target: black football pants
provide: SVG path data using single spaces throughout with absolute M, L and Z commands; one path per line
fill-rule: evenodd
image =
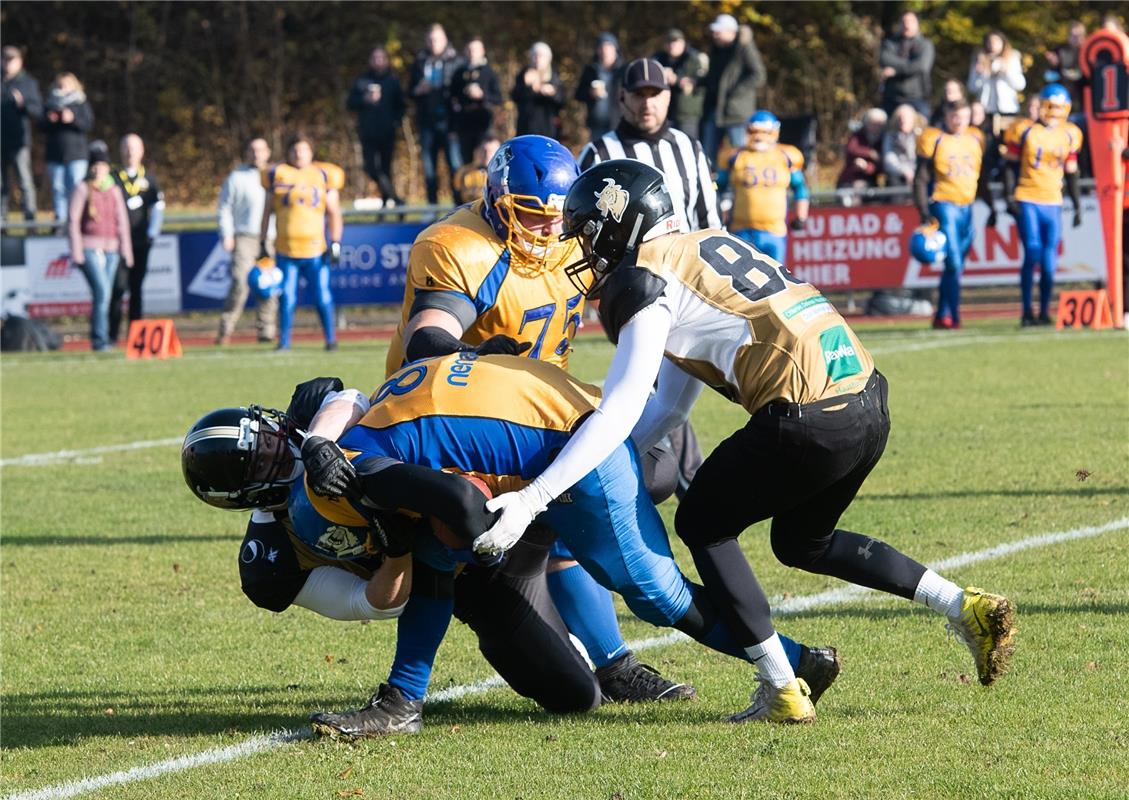
M 743 646 L 762 642 L 773 634 L 768 601 L 735 539 L 750 525 L 771 517 L 771 543 L 775 556 L 784 564 L 912 599 L 925 567 L 880 541 L 835 527 L 884 450 L 890 429 L 886 379 L 876 370 L 862 392 L 808 404 L 772 403 L 758 410 L 744 427 L 719 444 L 701 466 L 675 513 L 675 530 L 690 549 L 704 584 Z

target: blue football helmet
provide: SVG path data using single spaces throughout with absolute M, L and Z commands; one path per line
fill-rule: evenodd
M 1059 83 L 1052 83 L 1043 88 L 1040 94 L 1040 121 L 1047 125 L 1054 125 L 1068 118 L 1071 108 L 1071 98 L 1067 89 Z
M 538 267 L 544 266 L 557 239 L 555 234 L 543 234 L 531 229 L 519 219 L 518 213 L 546 219 L 561 218 L 564 200 L 571 186 L 579 174 L 578 166 L 570 151 L 554 139 L 537 135 L 523 135 L 511 139 L 502 144 L 489 163 L 484 191 L 485 213 L 496 234 L 510 250 L 512 256 L 518 256 Z
M 771 111 L 761 110 L 754 113 L 747 121 L 746 125 L 751 144 L 755 145 L 761 145 L 760 149 L 764 149 L 778 142 L 781 122 Z
M 939 226 L 934 223 L 918 227 L 911 236 L 910 241 L 911 254 L 915 259 L 924 264 L 934 264 L 943 259 L 947 238 L 945 234 L 939 230 Z
M 272 260 L 262 258 L 250 271 L 247 278 L 249 287 L 258 300 L 267 300 L 281 295 L 284 276 L 280 268 L 276 266 Z

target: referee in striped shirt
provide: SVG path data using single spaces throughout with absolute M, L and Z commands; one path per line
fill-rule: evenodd
M 625 71 L 619 97 L 622 113 L 621 120 L 615 130 L 589 143 L 582 151 L 578 159 L 581 172 L 602 161 L 623 158 L 638 160 L 660 170 L 666 178 L 666 185 L 676 208 L 680 210 L 691 231 L 709 228 L 720 228 L 716 189 L 712 179 L 708 162 L 700 143 L 678 129 L 669 126 L 667 120 L 671 96 L 662 66 L 655 59 L 637 59 L 629 64 Z

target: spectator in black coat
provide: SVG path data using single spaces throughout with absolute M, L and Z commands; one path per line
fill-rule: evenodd
M 355 80 L 347 100 L 347 108 L 357 113 L 357 129 L 362 148 L 365 173 L 377 184 L 386 205 L 400 204 L 400 200 L 396 193 L 391 175 L 396 135 L 405 111 L 405 100 L 399 79 L 390 71 L 388 55 L 384 47 L 375 47 L 370 54 L 369 69 Z
M 468 40 L 464 50 L 464 61 L 453 77 L 451 85 L 451 108 L 454 127 L 458 138 L 462 163 L 469 164 L 474 160 L 474 152 L 492 128 L 496 112 L 503 102 L 499 78 L 488 61 L 483 39 L 476 36 Z
M 1082 89 L 1084 77 L 1080 65 L 1080 48 L 1086 37 L 1086 29 L 1084 24 L 1078 21 L 1072 21 L 1068 29 L 1068 40 L 1045 52 L 1044 57 L 1049 67 L 1043 79 L 1048 83 L 1060 83 L 1067 89 L 1071 97 L 1072 106 L 1071 121 L 1076 123 L 1076 116 L 1084 119 L 1085 114 L 1083 104 Z
M 918 17 L 912 12 L 905 12 L 900 19 L 895 35 L 883 39 L 880 49 L 879 64 L 883 80 L 882 88 L 883 108 L 888 114 L 901 104 L 908 103 L 923 115 L 928 115 L 931 95 L 931 74 L 934 62 L 934 47 L 932 42 L 921 35 Z
M 728 14 L 720 14 L 710 26 L 713 43 L 709 57 L 708 71 L 704 79 L 705 87 L 701 133 L 702 144 L 710 161 L 716 165 L 722 137 L 727 137 L 732 147 L 739 148 L 745 145 L 747 137 L 746 127 L 748 118 L 757 110 L 757 89 L 765 84 L 767 73 L 749 27 L 740 25 L 734 17 Z
M 0 87 L 0 197 L 0 215 L 7 217 L 11 189 L 10 170 L 15 169 L 20 190 L 22 207 L 25 219 L 34 220 L 36 209 L 36 191 L 30 156 L 32 120 L 38 121 L 42 113 L 42 101 L 38 85 L 34 78 L 23 69 L 23 54 L 19 48 L 9 45 L 2 48 L 3 78 Z
M 416 104 L 416 115 L 419 132 L 420 153 L 429 204 L 438 203 L 438 180 L 437 171 L 439 152 L 445 153 L 449 172 L 452 176 L 462 163 L 457 138 L 451 127 L 450 112 L 450 86 L 462 62 L 450 45 L 442 25 L 434 24 L 429 28 L 426 39 L 426 48 L 419 53 L 411 71 L 410 82 L 410 93 Z
M 583 69 L 574 95 L 576 100 L 585 104 L 587 111 L 586 123 L 591 140 L 595 140 L 614 129 L 619 120 L 620 110 L 618 101 L 624 63 L 619 48 L 618 41 L 614 35 L 606 31 L 597 35 L 595 52 L 592 60 Z
M 671 91 L 670 124 L 695 139 L 699 139 L 706 89 L 704 81 L 708 73 L 709 61 L 705 54 L 688 45 L 681 29 L 670 29 L 664 49 L 651 56 L 664 67 L 666 79 Z
M 545 42 L 537 42 L 529 50 L 529 66 L 519 76 L 511 94 L 518 111 L 516 131 L 518 135 L 535 134 L 560 139 L 560 111 L 564 103 L 563 86 L 558 74 L 552 66 L 552 50 Z
M 46 133 L 46 155 L 47 169 L 52 188 L 55 218 L 60 221 L 67 219 L 70 193 L 87 177 L 89 148 L 86 134 L 92 129 L 94 117 L 81 84 L 73 73 L 63 72 L 56 76 L 53 87 L 44 102 L 43 126 Z

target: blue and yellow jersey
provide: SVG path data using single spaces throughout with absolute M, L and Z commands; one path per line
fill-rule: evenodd
M 931 161 L 934 176 L 931 200 L 935 202 L 946 202 L 964 206 L 974 203 L 981 169 L 984 149 L 983 135 L 978 129 L 970 128 L 961 135 L 951 134 L 937 128 L 929 127 L 921 133 L 917 141 L 917 157 Z
M 283 162 L 263 172 L 262 183 L 268 194 L 276 219 L 275 249 L 279 254 L 292 258 L 310 258 L 322 255 L 327 248 L 325 233 L 326 199 L 328 191 L 341 189 L 344 184 L 344 173 L 339 166 L 322 162 L 315 162 L 301 170 Z
M 398 371 L 404 363 L 402 336 L 418 292 L 443 292 L 452 294 L 476 315 L 461 339 L 474 345 L 502 333 L 532 345 L 526 356 L 566 368 L 572 341 L 581 323 L 584 297 L 575 290 L 562 268 L 580 257 L 576 239 L 558 246 L 546 268 L 534 269 L 523 266 L 520 256 L 514 258 L 483 216 L 483 200 L 459 208 L 420 233 L 410 252 L 401 323 L 390 345 L 386 363 L 386 376 Z
M 1062 185 L 1066 163 L 1076 159 L 1082 145 L 1083 136 L 1080 129 L 1072 123 L 1065 122 L 1049 127 L 1037 121 L 1021 120 L 1014 124 L 1005 132 L 1004 141 L 1008 157 L 1019 162 L 1019 177 L 1015 195 L 1017 201 L 1039 204 L 1062 205 Z
M 363 418 L 338 441 L 348 455 L 385 456 L 407 463 L 479 476 L 495 495 L 520 488 L 545 469 L 584 417 L 598 406 L 601 392 L 595 387 L 582 383 L 557 366 L 521 356 L 478 356 L 468 351 L 416 362 L 392 375 L 372 396 L 373 405 Z
M 760 152 L 747 148 L 738 151 L 730 161 L 728 178 L 734 194 L 731 230 L 753 229 L 765 231 L 778 236 L 787 235 L 787 196 L 789 188 L 804 186 L 803 179 L 804 158 L 796 147 L 784 144 L 778 144 L 768 150 Z

